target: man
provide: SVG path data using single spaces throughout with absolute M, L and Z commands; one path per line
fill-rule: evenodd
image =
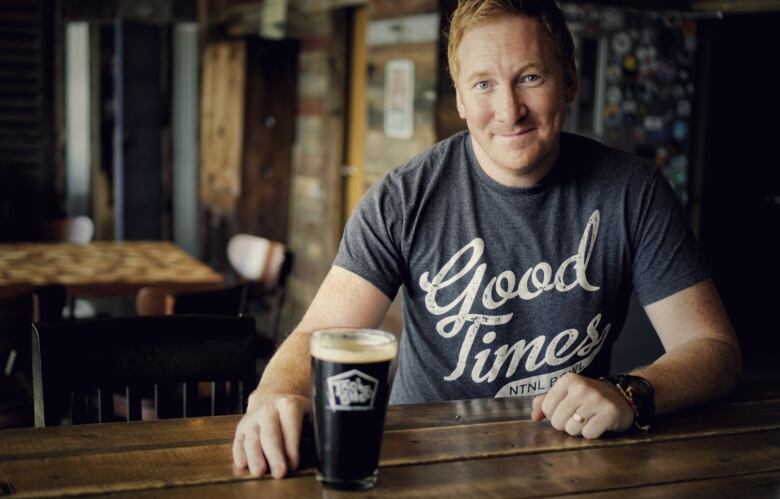
M 457 93 L 457 108 L 470 130 L 447 139 L 385 177 L 367 193 L 348 223 L 337 258 L 303 319 L 271 361 L 237 429 L 233 449 L 234 463 L 258 475 L 268 471 L 277 479 L 298 466 L 302 415 L 309 409 L 309 333 L 316 329 L 339 326 L 376 327 L 400 286 L 404 285 L 404 331 L 390 403 L 498 396 L 533 396 L 533 420 L 548 419 L 556 429 L 589 438 L 649 425 L 653 415 L 666 413 L 725 394 L 735 385 L 740 369 L 740 355 L 734 333 L 671 189 L 658 171 L 636 158 L 583 138 L 561 133 L 567 104 L 577 95 L 577 80 L 571 36 L 553 1 L 461 0 L 450 25 L 449 62 Z M 630 290 L 634 289 L 667 351 L 656 362 L 624 376 L 608 379 L 610 348 L 625 319 Z

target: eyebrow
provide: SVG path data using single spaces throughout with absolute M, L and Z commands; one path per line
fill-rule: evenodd
M 467 76 L 465 81 L 469 83 L 476 81 L 480 81 L 493 75 L 492 71 L 483 70 L 472 73 Z M 543 70 L 545 65 L 535 62 L 531 62 L 524 65 L 520 67 L 518 73 L 523 73 L 531 69 L 536 69 Z

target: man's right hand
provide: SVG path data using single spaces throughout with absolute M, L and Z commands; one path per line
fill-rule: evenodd
M 303 416 L 310 411 L 310 399 L 306 396 L 310 389 L 310 367 L 309 332 L 331 327 L 345 326 L 374 328 L 381 322 L 391 302 L 384 293 L 368 281 L 350 271 L 334 266 L 326 277 L 297 328 L 286 338 L 270 361 L 264 372 L 259 386 L 249 397 L 247 412 L 237 426 L 232 452 L 235 465 L 240 469 L 248 468 L 253 475 L 260 476 L 270 471 L 274 478 L 281 478 L 300 465 L 300 446 Z
M 239 469 L 248 468 L 254 476 L 261 476 L 270 471 L 271 475 L 277 479 L 283 478 L 288 471 L 297 469 L 300 462 L 300 450 L 301 432 L 303 416 L 310 411 L 310 399 L 304 396 L 288 394 L 259 394 L 255 391 L 249 398 L 247 412 L 237 426 L 232 449 L 234 463 Z

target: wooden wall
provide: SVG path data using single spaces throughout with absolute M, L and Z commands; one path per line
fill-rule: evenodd
M 55 217 L 63 213 L 62 180 L 57 168 L 57 151 L 63 152 L 55 138 L 55 93 L 54 84 L 55 54 L 53 45 L 54 25 L 58 21 L 53 0 L 3 0 L 0 4 L 0 240 L 13 240 L 25 237 L 31 224 L 38 220 Z

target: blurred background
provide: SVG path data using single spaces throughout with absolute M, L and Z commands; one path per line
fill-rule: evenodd
M 334 257 L 345 221 L 365 190 L 389 170 L 466 125 L 458 118 L 446 63 L 445 32 L 455 0 L 0 0 L 0 242 L 28 240 L 28 228 L 41 221 L 83 215 L 95 221 L 95 240 L 169 240 L 220 272 L 227 268 L 225 245 L 235 233 L 253 234 L 286 244 L 296 255 L 282 318 L 282 328 L 289 331 L 305 311 Z M 780 2 L 769 0 L 633 1 L 615 2 L 560 2 L 576 40 L 581 93 L 570 108 L 566 128 L 653 160 L 673 186 L 715 272 L 715 280 L 742 341 L 748 375 L 776 372 L 780 331 L 772 311 L 777 301 L 780 194 L 776 146 L 779 111 L 775 73 L 779 53 L 774 31 L 780 24 Z M 615 346 L 616 371 L 653 360 L 662 350 L 635 302 L 621 341 Z M 397 332 L 401 330 L 401 311 L 397 300 L 383 326 Z

